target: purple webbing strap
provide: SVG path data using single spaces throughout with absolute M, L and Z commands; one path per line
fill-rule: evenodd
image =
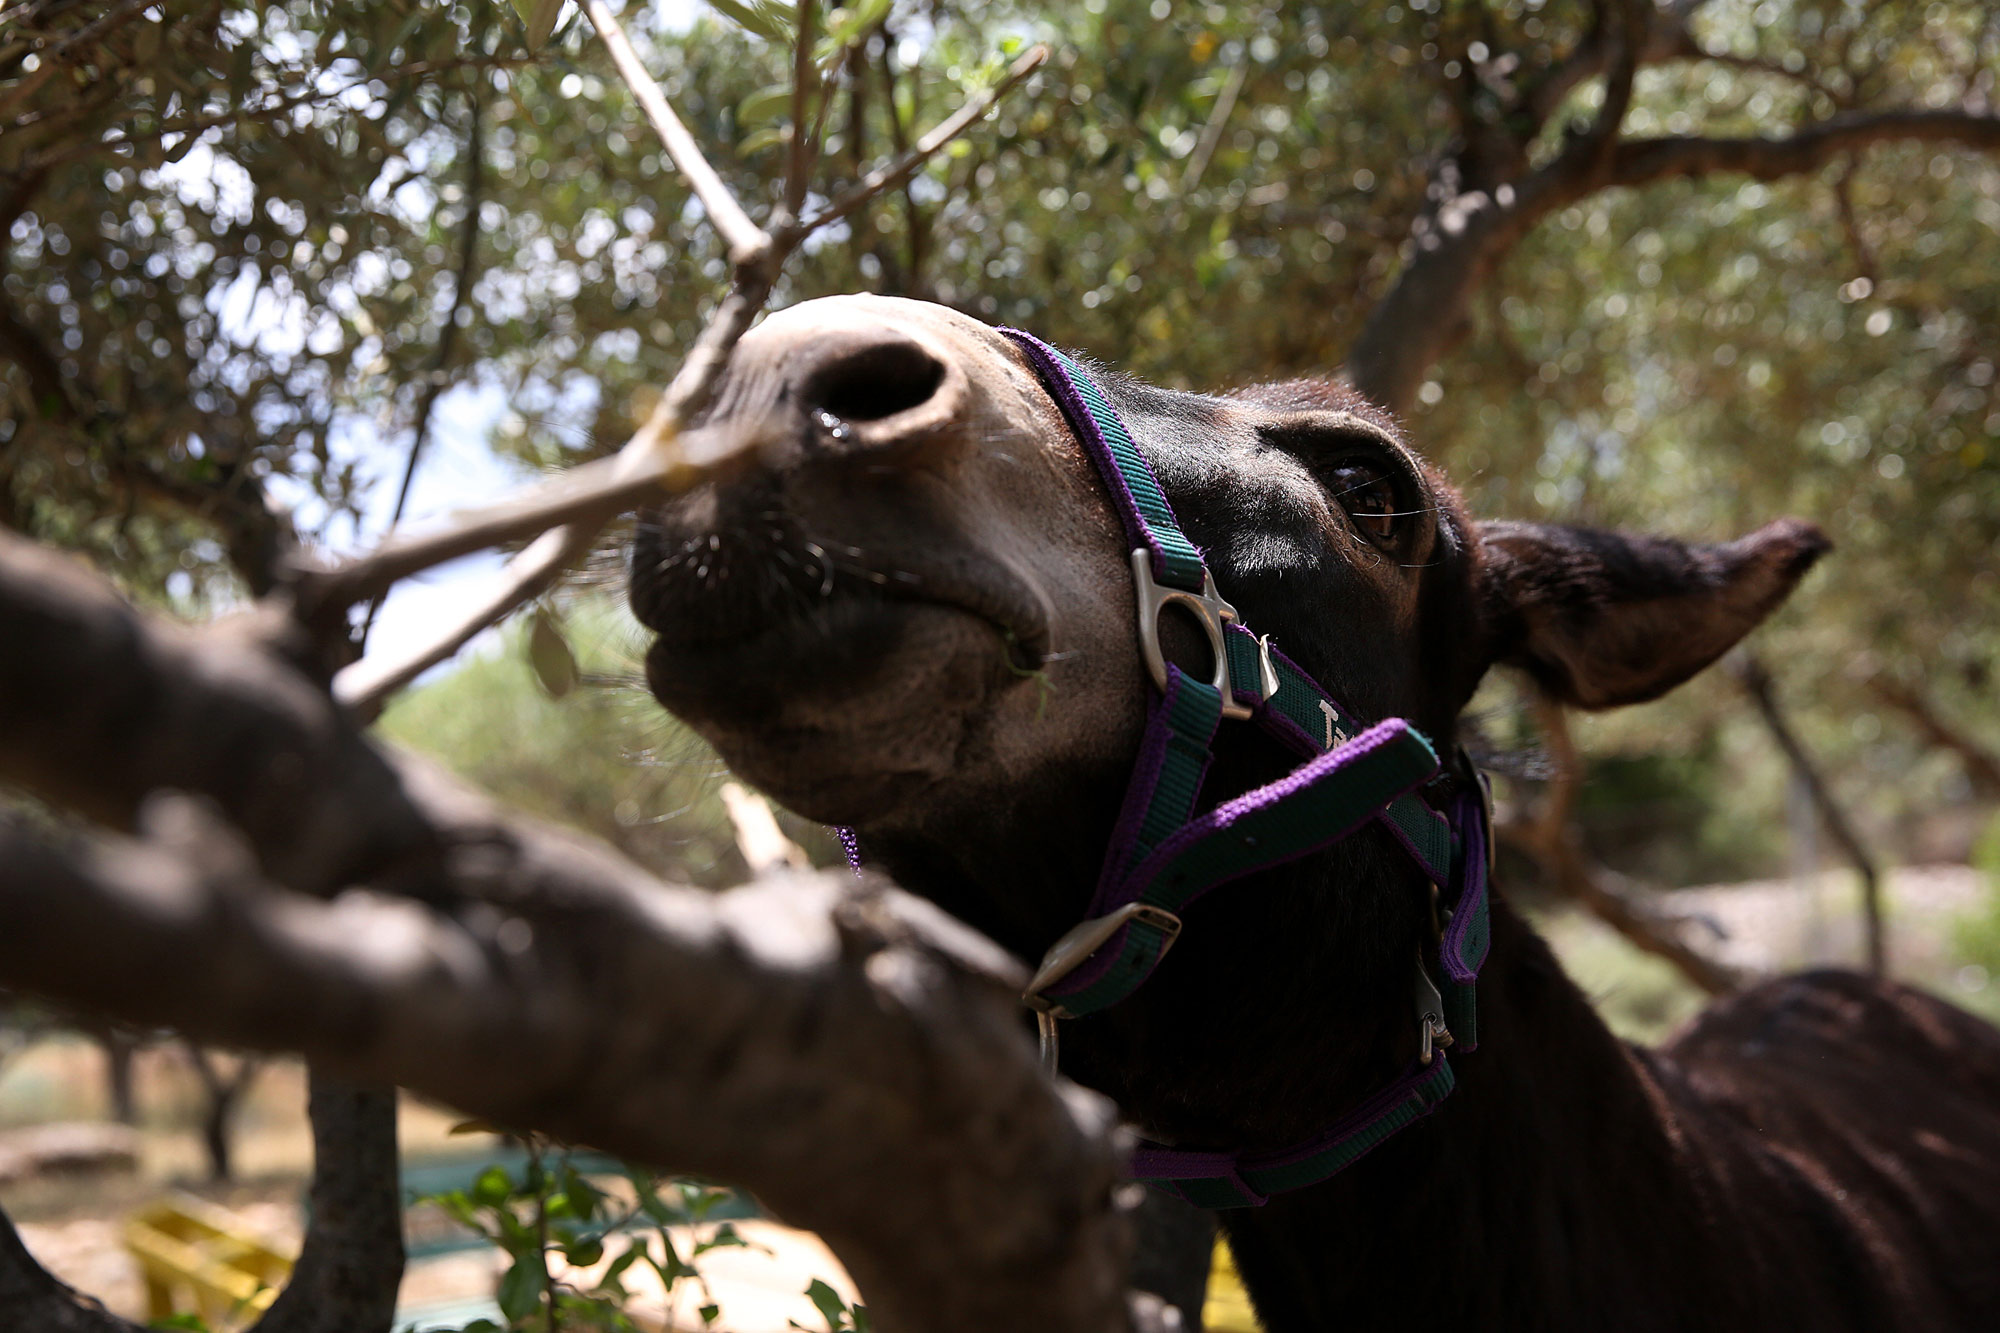
M 1344 769 L 1385 745 L 1396 741 L 1411 729 L 1402 719 L 1388 719 L 1335 750 L 1322 755 L 1284 777 L 1232 799 L 1181 826 L 1111 888 L 1101 885 L 1090 914 L 1099 917 L 1142 897 L 1161 871 L 1189 846 L 1226 830 L 1250 815 L 1277 804 L 1310 786 L 1332 779 Z M 1249 857 L 1236 872 L 1201 886 L 1171 907 L 1177 913 L 1223 883 L 1310 855 L 1349 836 L 1379 813 L 1377 806 L 1346 825 L 1320 828 L 1310 842 L 1281 857 L 1261 860 Z M 1098 983 L 1119 961 L 1133 927 L 1127 924 L 1106 940 L 1091 956 L 1045 992 L 1053 998 L 1077 994 Z M 1411 789 L 1407 787 L 1382 793 L 1384 804 Z M 1127 794 L 1142 790 L 1137 781 Z
M 1145 547 L 1150 553 L 1156 579 L 1166 574 L 1165 553 L 1142 515 L 1121 468 L 1094 417 L 1057 353 L 1050 345 L 1022 330 L 1001 327 L 998 331 L 1020 346 L 1080 440 L 1109 492 L 1132 548 Z M 1144 460 L 1137 460 L 1137 466 L 1146 467 Z
M 1403 719 L 1391 718 L 1379 723 L 1338 748 L 1321 755 L 1280 778 L 1235 797 L 1185 824 L 1131 871 L 1113 906 L 1138 898 L 1169 864 L 1191 845 L 1229 828 L 1251 814 L 1276 806 L 1312 786 L 1328 780 L 1381 747 L 1396 742 L 1412 729 Z M 1320 829 L 1311 843 L 1280 861 L 1247 860 L 1240 875 L 1299 858 L 1345 838 L 1379 812 L 1380 806 L 1429 780 L 1429 774 L 1412 780 L 1408 786 L 1378 793 L 1378 805 L 1345 827 Z M 1191 902 L 1208 890 L 1204 889 L 1186 899 Z
M 846 826 L 836 826 L 834 830 L 842 846 L 849 867 L 856 877 L 860 877 L 862 873 L 862 861 L 858 839 L 853 829 Z
M 1252 1186 L 1244 1173 L 1260 1174 L 1298 1164 L 1337 1148 L 1375 1129 L 1379 1123 L 1411 1102 L 1413 1093 L 1439 1079 L 1451 1081 L 1444 1054 L 1438 1053 L 1430 1065 L 1416 1064 L 1329 1128 L 1309 1138 L 1280 1149 L 1259 1152 L 1180 1149 L 1143 1139 L 1129 1159 L 1130 1176 L 1157 1183 L 1178 1195 L 1177 1181 L 1228 1180 L 1241 1194 L 1245 1203 L 1261 1205 L 1271 1193 L 1294 1187 L 1281 1184 L 1263 1192 Z M 1384 1137 L 1341 1161 L 1340 1169 L 1346 1168 L 1388 1139 Z M 1436 1108 L 1435 1099 L 1417 1111 L 1420 1118 Z

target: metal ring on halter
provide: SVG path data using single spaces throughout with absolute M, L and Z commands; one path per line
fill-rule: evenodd
M 1137 598 L 1139 636 L 1143 656 L 1156 688 L 1164 692 L 1168 682 L 1167 664 L 1159 639 L 1159 616 L 1166 605 L 1179 604 L 1189 610 L 1201 626 L 1208 641 L 1214 665 L 1213 686 L 1222 697 L 1222 717 L 1243 721 L 1253 716 L 1253 709 L 1234 700 L 1224 627 L 1241 619 L 1233 606 L 1220 597 L 1210 573 L 1203 567 L 1203 591 L 1198 595 L 1179 588 L 1159 586 L 1153 575 L 1150 550 L 1141 546 L 1131 552 Z M 1256 689 L 1265 700 L 1275 693 L 1276 674 L 1268 665 L 1268 642 L 1261 643 L 1266 662 Z

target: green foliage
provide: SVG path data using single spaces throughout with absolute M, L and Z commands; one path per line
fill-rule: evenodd
M 638 652 L 642 634 L 615 599 L 585 593 L 570 600 L 560 614 L 541 612 L 508 633 L 498 654 L 474 657 L 448 675 L 398 698 L 378 725 L 386 739 L 432 756 L 511 806 L 592 832 L 667 878 L 718 887 L 748 876 L 716 790 L 723 765 L 703 743 L 663 713 L 644 691 Z M 538 674 L 534 626 L 546 624 L 561 646 L 539 650 L 573 665 L 575 686 L 558 698 Z M 825 831 L 787 818 L 788 830 L 820 859 L 832 861 L 838 855 Z
M 824 1319 L 827 1333 L 868 1333 L 871 1327 L 866 1307 L 859 1303 L 847 1304 L 838 1291 L 822 1280 L 814 1279 L 805 1293 Z M 796 1321 L 787 1321 L 791 1328 L 814 1332 Z
M 0 423 L 0 523 L 97 554 L 141 590 L 222 591 L 264 485 L 354 506 L 353 437 L 406 441 L 460 280 L 459 224 L 478 209 L 468 303 L 442 373 L 498 386 L 513 407 L 493 443 L 539 465 L 592 457 L 624 440 L 690 344 L 728 261 L 582 20 L 548 30 L 549 5 L 170 0 L 126 15 L 58 69 L 0 41 L 1 313 L 11 319 Z M 1963 776 L 1865 688 L 1878 672 L 1920 684 L 1939 713 L 1998 745 L 1989 693 L 2000 644 L 1999 288 L 1965 278 L 2000 265 L 2000 171 L 1989 156 L 1931 145 L 1881 144 L 1817 174 L 1766 183 L 1720 174 L 1589 196 L 1530 232 L 1484 286 L 1457 349 L 1431 371 L 1409 425 L 1480 512 L 1727 537 L 1783 512 L 1817 519 L 1839 550 L 1759 639 L 1845 799 L 1883 830 L 1964 795 Z M 856 288 L 927 297 L 1019 324 L 1165 383 L 1211 386 L 1335 367 L 1396 275 L 1435 160 L 1499 93 L 1544 79 L 1588 34 L 1595 6 L 1579 0 L 1374 4 L 857 3 L 823 11 L 808 103 L 834 189 L 894 155 L 1027 40 L 1048 40 L 1052 62 L 975 133 L 824 238 L 780 286 L 779 303 Z M 1695 36 L 1734 63 L 1681 59 L 1642 73 L 1625 128 L 1630 136 L 1772 134 L 1849 109 L 1954 106 L 2000 79 L 1976 0 L 1712 0 L 1696 12 Z M 629 6 L 622 21 L 691 131 L 754 213 L 774 206 L 790 124 L 790 4 L 732 0 L 669 30 L 658 6 Z M 1712 846 L 1671 878 L 1757 865 L 1752 829 L 1776 819 L 1779 794 L 1728 682 L 1707 678 L 1662 704 L 1590 725 L 1590 751 L 1688 762 Z M 31 0 L 7 8 L 13 30 L 75 35 L 92 7 Z M 1601 94 L 1584 81 L 1529 151 L 1545 161 Z
M 637 1326 L 622 1311 L 629 1294 L 624 1275 L 639 1263 L 651 1266 L 670 1297 L 679 1283 L 690 1282 L 701 1290 L 703 1323 L 712 1323 L 719 1311 L 696 1262 L 714 1249 L 746 1245 L 731 1222 L 710 1222 L 710 1215 L 730 1193 L 688 1179 L 663 1179 L 629 1166 L 615 1188 L 602 1188 L 576 1169 L 568 1149 L 538 1136 L 528 1137 L 529 1156 L 518 1179 L 502 1165 L 490 1166 L 469 1188 L 420 1197 L 412 1202 L 435 1206 L 503 1251 L 508 1262 L 495 1295 L 506 1324 L 481 1319 L 466 1326 L 461 1333 L 496 1333 L 533 1328 L 637 1333 Z M 556 1255 L 574 1270 L 598 1266 L 608 1251 L 608 1244 L 624 1246 L 586 1288 L 555 1278 L 549 1261 Z M 697 1238 L 684 1254 L 672 1231 L 692 1229 Z

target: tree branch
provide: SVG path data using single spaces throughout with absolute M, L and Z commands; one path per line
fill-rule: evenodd
M 1769 672 L 1755 655 L 1745 652 L 1733 660 L 1734 672 L 1765 724 L 1809 794 L 1823 824 L 1855 868 L 1861 880 L 1867 969 L 1876 977 L 1886 974 L 1886 944 L 1877 865 L 1846 813 L 1834 797 L 1819 768 L 1788 721 L 1776 699 L 1775 688 Z
M 434 896 L 492 903 L 449 914 L 358 890 L 328 904 L 188 867 L 184 813 L 156 804 L 150 842 L 103 839 L 55 847 L 18 823 L 0 822 L 0 907 L 16 928 L 0 941 L 0 976 L 12 984 L 240 1046 L 294 1049 L 350 1077 L 401 1083 L 503 1124 L 537 1128 L 662 1168 L 740 1181 L 792 1221 L 820 1232 L 851 1267 L 883 1329 L 1118 1329 L 1126 1239 L 1111 1202 L 1116 1163 L 1107 1104 L 1042 1080 L 1014 1001 L 1023 975 L 1013 962 L 929 905 L 840 872 L 786 879 L 719 895 L 661 885 L 615 855 L 552 829 L 496 822 L 465 797 L 458 844 Z
M 2000 150 L 2000 116 L 1946 109 L 1843 113 L 1784 136 L 1721 138 L 1673 136 L 1627 140 L 1618 144 L 1605 185 L 1631 186 L 1724 173 L 1747 175 L 1762 182 L 1823 168 L 1843 153 L 1893 141 L 1944 144 L 1988 151 Z
M 755 434 L 727 424 L 696 432 L 683 429 L 709 404 L 733 348 L 764 306 L 781 264 L 804 238 L 912 174 L 927 158 L 957 136 L 1046 59 L 1047 49 L 1038 46 L 1013 64 L 1005 78 L 924 136 L 903 160 L 868 176 L 813 219 L 787 223 L 774 239 L 758 231 L 761 244 L 731 244 L 737 259 L 731 288 L 694 343 L 650 419 L 614 457 L 580 466 L 434 532 L 389 540 L 376 550 L 331 570 L 299 569 L 293 593 L 299 616 L 321 639 L 331 639 L 351 606 L 426 568 L 500 543 L 541 536 L 511 563 L 492 593 L 444 632 L 397 663 L 354 663 L 335 684 L 342 701 L 366 711 L 542 589 L 592 542 L 605 521 L 637 504 L 678 494 L 743 462 L 760 442 Z M 640 100 L 667 113 L 654 121 L 662 134 L 686 136 L 608 13 L 600 24 Z M 602 0 L 587 0 L 596 23 Z M 710 170 L 686 139 L 699 170 Z
M 484 167 L 484 109 L 481 94 L 476 89 L 467 95 L 470 119 L 466 148 L 465 213 L 462 221 L 453 293 L 443 321 L 433 359 L 415 414 L 413 434 L 389 523 L 391 531 L 401 521 L 429 434 L 436 405 L 448 383 L 448 371 L 459 332 L 458 317 L 465 305 L 476 267 Z M 356 640 L 363 647 L 382 603 L 381 594 L 372 599 Z
M 1019 965 L 928 904 L 843 873 L 786 879 L 723 896 L 661 884 L 599 843 L 511 816 L 417 761 L 384 759 L 317 687 L 242 623 L 190 632 L 137 614 L 72 564 L 0 536 L 0 771 L 51 797 L 88 791 L 147 835 L 61 843 L 17 817 L 0 825 L 0 982 L 239 1049 L 292 1049 L 347 1079 L 412 1087 L 500 1123 L 531 1127 L 671 1169 L 737 1180 L 830 1241 L 866 1289 L 882 1329 L 1122 1328 L 1125 1227 L 1112 1202 L 1117 1156 L 1105 1103 L 1043 1079 L 1018 1010 Z M 285 863 L 295 884 L 326 884 L 328 868 L 301 863 L 291 841 L 345 866 L 337 883 L 368 883 L 329 902 L 271 886 L 257 864 Z M 208 791 L 259 831 L 245 851 L 202 804 L 158 789 Z M 277 799 L 255 790 L 287 753 L 298 776 Z M 319 785 L 372 798 L 366 811 L 314 798 Z M 137 759 L 129 768 L 105 760 L 121 742 Z
M 1717 138 L 1678 136 L 1618 140 L 1594 152 L 1568 151 L 1518 182 L 1487 189 L 1461 188 L 1454 161 L 1441 165 L 1433 206 L 1413 224 L 1410 259 L 1376 306 L 1348 355 L 1345 372 L 1360 391 L 1394 412 L 1406 411 L 1429 368 L 1447 352 L 1461 329 L 1470 298 L 1515 244 L 1546 216 L 1612 186 L 1636 187 L 1671 179 L 1740 172 L 1763 182 L 1818 169 L 1848 152 L 1891 141 L 1942 143 L 1990 151 L 2000 150 L 2000 117 L 1964 111 L 1905 110 L 1841 114 L 1781 137 Z
M 956 113 L 923 135 L 904 157 L 869 174 L 831 202 L 827 208 L 797 226 L 802 236 L 841 219 L 882 192 L 895 187 L 911 177 L 928 159 L 972 125 L 1005 95 L 1042 65 L 1048 57 L 1048 48 L 1038 45 L 1016 60 L 999 83 L 993 88 L 968 100 Z
M 1946 721 L 1927 698 L 1917 689 L 1884 673 L 1879 673 L 1869 678 L 1868 687 L 1877 699 L 1907 717 L 1931 744 L 1959 755 L 1975 793 L 1987 799 L 2000 799 L 2000 756 L 1956 726 Z
M 751 220 L 713 168 L 643 66 L 622 27 L 601 0 L 584 0 L 583 8 L 611 54 L 618 71 L 663 142 L 674 164 L 690 185 L 729 251 L 732 263 L 740 266 L 764 263 L 771 250 L 771 238 Z
M 1665 959 L 1696 986 L 1711 996 L 1731 994 L 1742 989 L 1748 979 L 1743 972 L 1710 957 L 1686 942 L 1681 922 L 1662 912 L 1629 887 L 1621 887 L 1608 869 L 1593 864 L 1576 831 L 1574 809 L 1583 768 L 1561 704 L 1537 691 L 1533 708 L 1552 769 L 1539 809 L 1529 816 L 1497 825 L 1498 836 L 1536 861 L 1558 891 L 1578 903 L 1643 951 Z

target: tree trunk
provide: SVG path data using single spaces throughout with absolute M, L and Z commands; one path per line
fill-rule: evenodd
M 1131 1216 L 1134 1233 L 1131 1285 L 1138 1290 L 1154 1293 L 1181 1312 L 1183 1328 L 1190 1333 L 1199 1333 L 1217 1230 L 1215 1215 L 1150 1189 Z
M 395 1090 L 351 1086 L 314 1068 L 310 1076 L 310 1105 L 315 1153 L 309 1224 L 302 1251 L 289 1283 L 256 1328 L 255 1333 L 387 1333 L 392 1326 L 404 1263 Z

